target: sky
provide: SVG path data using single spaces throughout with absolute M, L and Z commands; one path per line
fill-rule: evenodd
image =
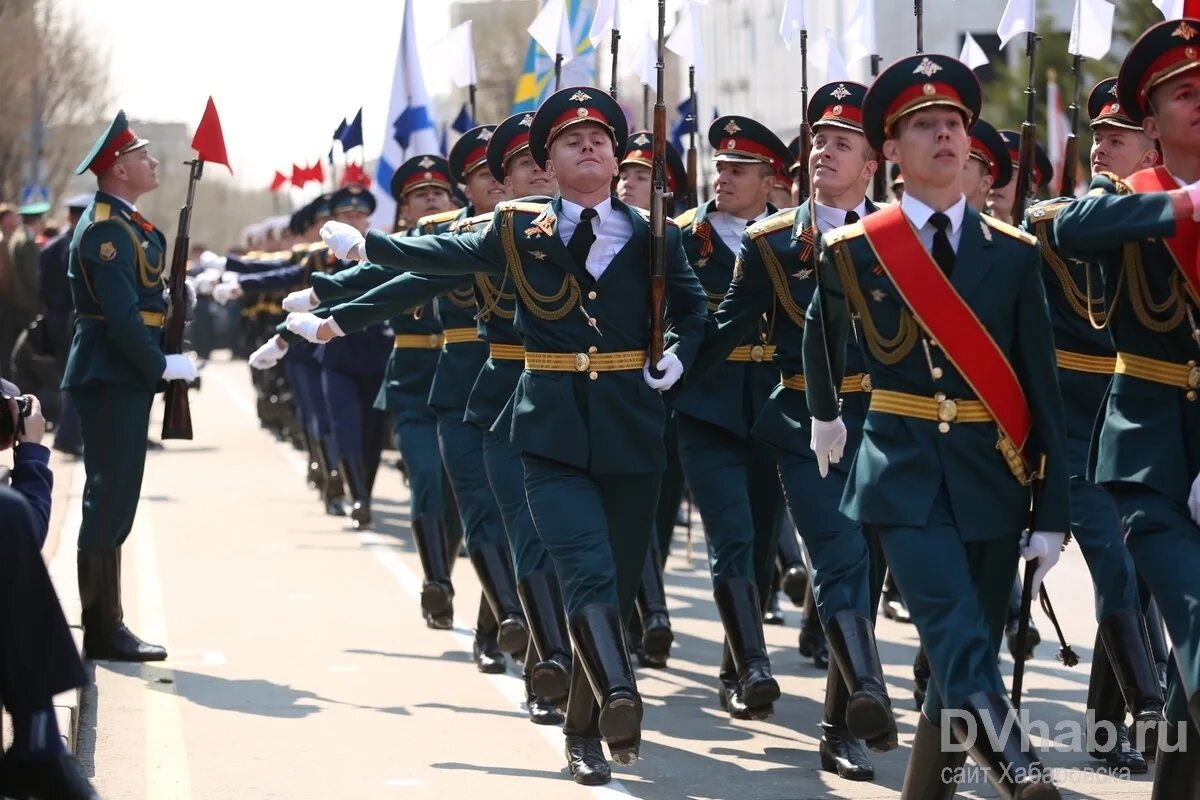
M 267 187 L 276 169 L 289 174 L 292 162 L 324 158 L 338 122 L 363 107 L 365 148 L 369 159 L 379 155 L 385 131 L 385 119 L 405 0 L 120 0 L 118 13 L 112 4 L 88 0 L 58 0 L 62 8 L 82 22 L 100 51 L 109 57 L 112 113 L 121 107 L 134 119 L 183 122 L 194 128 L 212 94 L 221 119 L 235 180 L 248 187 Z M 449 31 L 449 0 L 408 0 L 413 3 L 419 39 L 432 45 Z M 435 55 L 421 53 L 427 85 L 431 94 L 454 89 L 450 80 L 438 78 Z

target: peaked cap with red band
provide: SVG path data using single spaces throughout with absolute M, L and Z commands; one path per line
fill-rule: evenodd
M 330 200 L 330 211 L 335 217 L 340 214 L 357 211 L 371 215 L 376 209 L 376 200 L 369 190 L 358 184 L 350 184 L 332 193 Z
M 993 179 L 993 188 L 1002 188 L 1008 184 L 1013 175 L 1013 161 L 1006 142 L 994 126 L 982 119 L 977 119 L 970 129 L 970 156 L 983 163 Z
M 129 127 L 125 112 L 121 110 L 93 146 L 75 170 L 75 174 L 80 175 L 89 170 L 98 176 L 108 170 L 119 157 L 148 145 L 150 141 L 138 137 Z
M 1032 179 L 1034 186 L 1043 189 L 1048 188 L 1054 176 L 1054 169 L 1046 151 L 1040 142 L 1034 142 L 1034 159 Z M 1011 165 L 1015 168 L 1019 166 L 1020 154 L 1020 133 L 1013 130 L 1003 130 L 999 131 L 1008 151 Z
M 1200 69 L 1200 19 L 1184 18 L 1161 22 L 1148 29 L 1133 45 L 1128 52 L 1119 72 L 1118 81 L 1118 98 L 1123 110 L 1134 123 L 1140 124 L 1149 113 L 1149 95 L 1161 83 L 1195 69 Z
M 530 151 L 536 163 L 544 168 L 548 159 L 549 147 L 558 135 L 576 125 L 583 123 L 594 123 L 606 129 L 612 139 L 615 157 L 619 160 L 623 157 L 625 143 L 628 136 L 628 126 L 623 109 L 608 93 L 595 87 L 577 86 L 563 89 L 551 95 L 535 113 L 530 132 Z
M 497 126 L 493 125 L 482 125 L 473 128 L 464 133 L 451 148 L 447 159 L 451 176 L 455 183 L 464 183 L 469 175 L 477 169 L 487 164 L 487 148 Z
M 786 145 L 767 127 L 749 117 L 734 115 L 727 115 L 718 118 L 711 123 L 708 132 L 708 139 L 714 154 L 714 162 L 761 163 L 771 166 L 777 173 L 784 173 L 791 165 L 793 159 Z
M 534 115 L 530 112 L 521 112 L 505 119 L 495 128 L 487 145 L 486 157 L 489 170 L 497 181 L 503 181 L 507 175 L 509 165 L 513 158 L 529 150 L 529 138 Z
M 807 110 L 807 120 L 814 133 L 822 126 L 833 126 L 861 134 L 863 130 L 863 104 L 867 91 L 867 86 L 850 81 L 837 81 L 820 86 L 811 96 Z
M 651 131 L 639 130 L 630 134 L 626 143 L 625 155 L 618 165 L 635 164 L 652 170 L 654 157 L 653 146 L 653 135 Z M 671 142 L 667 140 L 666 145 L 667 188 L 668 192 L 676 192 L 686 185 L 686 168 L 679 153 Z
M 393 198 L 398 202 L 402 202 L 405 195 L 421 187 L 430 186 L 443 189 L 449 193 L 453 191 L 453 185 L 450 176 L 450 170 L 445 158 L 440 155 L 428 154 L 411 157 L 404 162 L 394 171 L 389 187 Z
M 882 149 L 884 141 L 892 135 L 895 123 L 907 115 L 926 108 L 939 107 L 956 109 L 963 114 L 968 128 L 978 116 L 981 105 L 981 91 L 977 77 L 971 69 L 953 57 L 937 54 L 920 54 L 900 59 L 885 69 L 869 88 L 863 101 L 863 130 L 871 146 L 878 151 Z
M 1141 124 L 1133 121 L 1118 98 L 1118 78 L 1110 77 L 1099 82 L 1092 89 L 1089 95 L 1087 108 L 1092 129 L 1104 126 L 1108 126 L 1138 131 L 1142 131 Z

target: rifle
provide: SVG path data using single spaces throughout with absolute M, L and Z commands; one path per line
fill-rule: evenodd
M 1036 131 L 1035 113 L 1036 109 L 1036 95 L 1035 74 L 1036 52 L 1038 36 L 1032 31 L 1027 34 L 1028 79 L 1026 91 L 1027 99 L 1026 117 L 1022 124 L 1020 134 L 1019 157 L 1012 214 L 1012 223 L 1017 226 L 1022 225 L 1026 206 L 1031 189 L 1031 183 L 1035 159 Z
M 617 97 L 618 85 L 617 74 L 619 43 L 621 36 L 614 19 L 614 23 L 611 33 L 611 41 L 610 45 L 611 59 L 611 76 L 609 93 L 614 99 Z
M 665 57 L 664 50 L 665 36 L 666 0 L 658 0 L 658 29 L 656 75 L 656 99 L 654 107 L 653 138 L 652 193 L 650 208 L 650 284 L 651 296 L 649 358 L 651 372 L 657 375 L 661 374 L 655 367 L 663 357 L 664 333 L 666 254 L 666 227 L 667 205 L 671 196 L 666 187 L 666 141 L 667 135 L 664 90 Z
M 195 188 L 201 176 L 204 162 L 200 157 L 186 163 L 190 166 L 189 182 L 184 206 L 180 209 L 178 228 L 173 250 L 168 287 L 169 302 L 165 335 L 164 350 L 165 354 L 182 354 L 188 303 L 186 285 L 187 262 L 190 249 L 190 220 Z M 191 440 L 193 436 L 187 383 L 182 380 L 168 382 L 164 395 L 165 407 L 161 438 Z
M 698 153 L 696 145 L 697 130 L 698 124 L 697 101 L 695 89 L 695 65 L 689 65 L 689 144 L 687 152 L 686 171 L 686 184 L 685 204 L 688 209 L 699 206 L 697 187 L 698 177 Z
M 1079 101 L 1080 79 L 1082 56 L 1075 53 L 1072 64 L 1073 84 L 1072 103 L 1069 109 L 1071 116 L 1070 131 L 1067 138 L 1063 163 L 1060 190 L 1061 196 L 1074 197 L 1076 190 L 1076 169 L 1078 154 L 1078 141 L 1077 130 L 1080 113 Z
M 916 53 L 919 54 L 923 53 L 923 4 L 922 0 L 914 0 L 914 12 L 916 19 L 916 23 L 917 29 L 916 34 L 917 38 Z
M 809 170 L 809 159 L 811 152 L 811 131 L 807 117 L 808 104 L 807 59 L 807 43 L 808 33 L 806 28 L 800 30 L 800 41 L 802 66 L 801 77 L 801 111 L 802 117 L 799 133 L 798 161 L 799 167 L 798 177 L 800 197 L 801 202 L 811 193 Z
M 877 156 L 877 166 L 872 179 L 872 188 L 873 200 L 877 203 L 885 202 L 887 198 L 887 163 L 881 151 Z M 871 74 L 873 78 L 877 78 L 880 71 L 882 57 L 878 54 L 871 54 Z

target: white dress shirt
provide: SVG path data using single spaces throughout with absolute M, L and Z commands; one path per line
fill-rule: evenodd
M 765 210 L 753 219 L 744 219 L 725 212 L 715 211 L 709 214 L 707 219 L 716 231 L 724 244 L 735 254 L 739 252 L 742 237 L 746 229 L 750 224 L 765 219 L 769 213 Z
M 633 233 L 632 223 L 625 214 L 614 209 L 610 198 L 606 198 L 594 208 L 598 215 L 590 221 L 596 238 L 591 247 L 585 265 L 588 272 L 595 279 L 599 279 L 614 258 L 628 242 Z M 562 203 L 562 213 L 557 222 L 557 230 L 563 243 L 568 244 L 579 223 L 584 207 L 563 198 Z
M 817 219 L 818 230 L 823 235 L 831 230 L 846 225 L 845 219 L 848 211 L 824 205 L 814 200 L 815 211 Z M 853 210 L 858 214 L 859 220 L 866 216 L 867 211 L 866 198 L 864 197 L 858 206 Z
M 927 251 L 932 252 L 933 238 L 937 229 L 928 221 L 936 211 L 906 191 L 901 200 L 901 209 L 917 231 L 923 245 Z M 960 195 L 960 199 L 943 213 L 950 219 L 949 242 L 957 254 L 966 207 L 966 197 Z

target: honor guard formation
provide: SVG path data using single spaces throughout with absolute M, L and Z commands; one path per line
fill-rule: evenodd
M 981 83 L 965 62 L 921 51 L 883 68 L 869 85 L 838 79 L 807 92 L 800 137 L 783 136 L 745 114 L 718 115 L 708 127 L 711 183 L 697 195 L 695 159 L 687 165 L 660 122 L 635 131 L 611 92 L 588 85 L 557 89 L 534 111 L 466 130 L 445 154 L 412 153 L 385 186 L 398 206 L 391 228 L 370 227 L 377 197 L 353 181 L 304 205 L 287 222 L 287 249 L 196 256 L 193 284 L 206 303 L 238 301 L 261 424 L 300 450 L 319 507 L 358 530 L 372 529 L 376 478 L 394 448 L 408 489 L 409 526 L 422 573 L 417 613 L 430 629 L 452 629 L 456 611 L 474 618 L 473 660 L 481 673 L 521 672 L 529 722 L 562 728 L 565 765 L 575 783 L 598 786 L 639 759 L 643 731 L 661 711 L 642 702 L 639 670 L 670 670 L 673 633 L 663 574 L 683 496 L 700 517 L 721 637 L 710 701 L 736 723 L 771 718 L 781 697 L 763 627 L 779 621 L 779 592 L 804 609 L 798 650 L 828 674 L 820 710 L 802 724 L 820 733 L 813 766 L 847 781 L 875 781 L 875 763 L 900 757 L 894 682 L 886 680 L 875 633 L 877 614 L 914 624 L 921 643 L 911 673 L 919 714 L 900 793 L 909 800 L 949 799 L 969 758 L 1003 798 L 1061 797 L 1019 714 L 1025 663 L 1043 636 L 1029 619 L 1035 600 L 1053 621 L 1054 568 L 1064 550 L 1077 546 L 1091 575 L 1096 617 L 1086 707 L 1102 723 L 1086 747 L 1099 767 L 1153 775 L 1153 798 L 1200 798 L 1200 19 L 1185 16 L 1153 25 L 1131 44 L 1118 72 L 1089 91 L 1091 183 L 1058 174 L 1032 129 L 1001 130 L 981 117 Z M 133 526 L 146 457 L 142 442 L 156 391 L 196 380 L 196 364 L 171 345 L 166 238 L 135 206 L 157 183 L 156 160 L 121 112 L 78 167 L 97 177 L 64 253 L 75 321 L 62 384 L 79 419 L 86 479 L 77 554 L 85 657 L 135 663 L 167 659 L 165 648 L 142 641 L 122 621 L 121 549 Z M 36 692 L 13 696 L 22 668 L 1 657 L 0 690 L 14 717 L 14 744 L 0 761 L 0 796 L 98 798 L 75 763 L 45 735 L 47 698 L 86 680 L 69 637 L 52 643 L 70 666 L 36 676 Z M 483 591 L 466 597 L 452 573 L 462 551 Z M 1004 644 L 1016 664 L 1008 686 L 997 660 Z

